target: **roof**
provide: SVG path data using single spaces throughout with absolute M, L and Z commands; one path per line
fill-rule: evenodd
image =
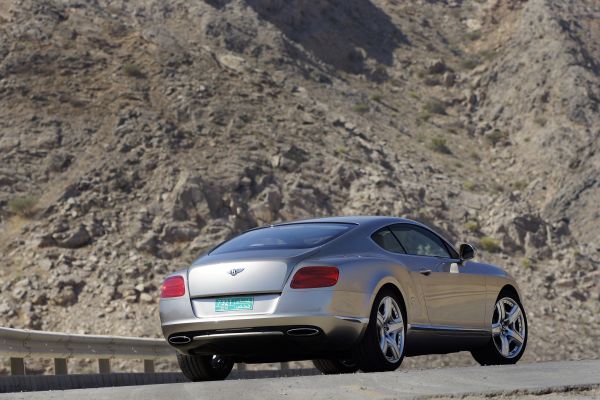
M 342 223 L 350 223 L 359 225 L 363 225 L 370 224 L 375 222 L 385 224 L 390 223 L 416 223 L 415 221 L 403 218 L 396 217 L 380 216 L 336 216 L 330 217 L 317 218 L 302 220 L 292 221 L 281 223 L 275 225 L 280 225 L 298 223 L 312 223 L 319 222 Z

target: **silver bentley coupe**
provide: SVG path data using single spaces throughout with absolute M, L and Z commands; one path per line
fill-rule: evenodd
M 284 223 L 251 230 L 222 243 L 199 258 L 188 268 L 174 273 L 166 278 L 161 288 L 160 315 L 164 337 L 177 351 L 178 362 L 184 374 L 193 381 L 226 379 L 235 362 L 259 363 L 310 359 L 319 370 L 326 374 L 396 370 L 406 356 L 470 351 L 476 361 L 482 365 L 516 363 L 524 353 L 527 341 L 527 321 L 518 287 L 514 279 L 499 267 L 472 261 L 476 251 L 470 244 L 462 244 L 457 251 L 450 242 L 423 224 L 406 219 L 387 217 L 335 217 Z

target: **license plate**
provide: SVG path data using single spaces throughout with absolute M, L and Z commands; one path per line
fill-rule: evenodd
M 219 298 L 215 299 L 215 312 L 225 312 L 236 311 L 253 310 L 254 297 L 233 297 L 231 298 Z

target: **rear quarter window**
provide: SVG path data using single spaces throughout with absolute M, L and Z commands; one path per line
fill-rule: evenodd
M 378 245 L 382 248 L 388 251 L 396 253 L 406 253 L 397 239 L 390 230 L 390 229 L 386 227 L 378 231 L 371 236 L 372 240 Z

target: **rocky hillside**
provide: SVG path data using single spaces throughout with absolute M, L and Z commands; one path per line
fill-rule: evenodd
M 549 0 L 174 0 L 167 3 L 160 0 L 10 0 L 0 4 L 0 326 L 88 333 L 158 336 L 157 291 L 164 274 L 186 265 L 207 248 L 248 228 L 279 221 L 326 215 L 373 214 L 406 216 L 430 223 L 455 241 L 471 241 L 480 247 L 479 259 L 503 264 L 522 284 L 532 333 L 525 359 L 540 360 L 598 357 L 600 322 L 600 112 L 600 4 L 595 0 L 560 2 Z M 407 366 L 471 363 L 469 356 L 458 355 L 407 360 Z

